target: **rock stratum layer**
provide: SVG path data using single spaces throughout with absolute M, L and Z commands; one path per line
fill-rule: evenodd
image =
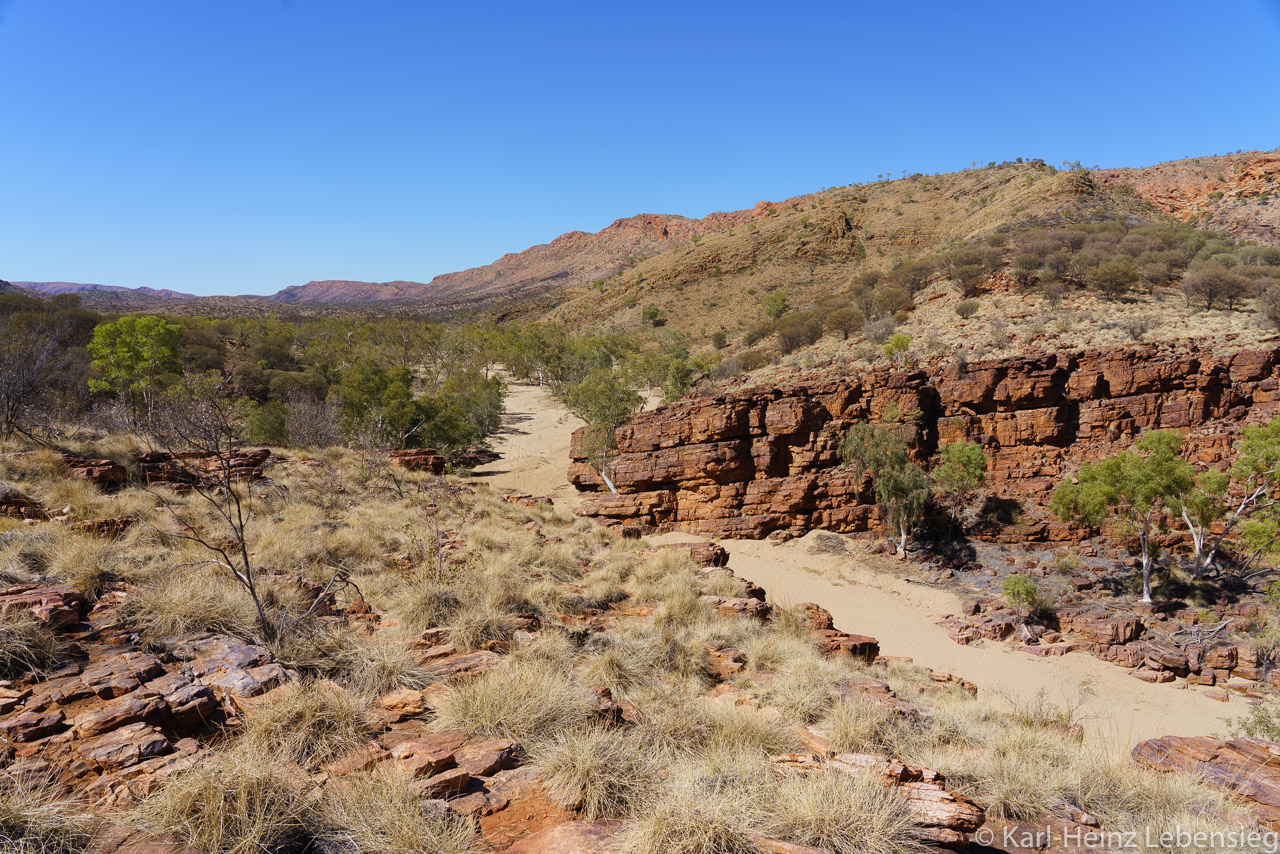
M 1242 423 L 1263 421 L 1277 412 L 1280 389 L 1280 347 L 1231 353 L 1196 350 L 1175 352 L 1152 345 L 1108 350 L 1050 354 L 910 368 L 888 366 L 844 378 L 800 376 L 778 387 L 752 387 L 724 394 L 692 397 L 638 416 L 616 433 L 618 453 L 609 470 L 619 494 L 608 493 L 588 460 L 581 430 L 574 436 L 569 480 L 588 495 L 578 512 L 607 521 L 719 536 L 759 538 L 780 530 L 798 534 L 815 528 L 853 533 L 880 528 L 868 483 L 840 465 L 838 445 L 850 425 L 861 420 L 880 420 L 888 407 L 912 414 L 918 427 L 914 455 L 927 465 L 941 444 L 964 440 L 979 442 L 988 455 L 987 491 L 996 499 L 1014 499 L 1023 507 L 1016 533 L 1024 541 L 1071 540 L 1081 533 L 1042 512 L 1054 486 L 1080 464 L 1128 446 L 1139 432 L 1149 428 L 1180 429 L 1187 434 L 1186 451 L 1199 466 L 1222 463 Z

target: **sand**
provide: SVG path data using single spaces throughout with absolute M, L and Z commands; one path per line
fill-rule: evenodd
M 585 423 L 565 409 L 546 387 L 515 383 L 509 380 L 502 428 L 489 442 L 500 459 L 474 469 L 474 475 L 491 484 L 495 489 L 523 492 L 551 497 L 560 508 L 571 509 L 577 501 L 578 492 L 566 480 L 571 434 Z
M 786 605 L 813 601 L 831 612 L 839 629 L 878 638 L 883 655 L 909 657 L 922 666 L 960 676 L 979 686 L 979 696 L 1005 708 L 1042 699 L 1056 705 L 1077 707 L 1089 741 L 1107 749 L 1126 750 L 1140 740 L 1165 735 L 1214 735 L 1227 733 L 1230 719 L 1249 710 L 1239 698 L 1225 704 L 1202 695 L 1201 689 L 1143 683 L 1123 669 L 1083 653 L 1042 659 L 993 641 L 964 646 L 954 643 L 935 622 L 944 615 L 958 613 L 959 598 L 948 590 L 872 569 L 854 544 L 848 557 L 813 553 L 811 536 L 780 545 L 765 541 L 718 540 L 730 553 L 733 572 L 764 587 L 771 601 Z M 572 510 L 578 495 L 566 479 L 570 435 L 582 422 L 564 409 L 545 388 L 511 384 L 505 426 L 492 443 L 500 459 L 476 471 L 497 488 L 550 496 L 562 509 Z M 651 538 L 656 541 L 706 540 L 681 533 Z

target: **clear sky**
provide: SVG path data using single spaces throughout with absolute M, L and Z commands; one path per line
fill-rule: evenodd
M 596 231 L 618 218 L 646 211 L 697 216 L 906 170 L 931 173 L 1020 156 L 1117 166 L 1280 145 L 1280 0 L 1051 2 L 834 2 L 438 3 L 417 0 L 0 0 L 0 278 L 164 287 L 200 293 L 265 293 L 313 279 L 415 280 L 484 263 L 573 229 Z

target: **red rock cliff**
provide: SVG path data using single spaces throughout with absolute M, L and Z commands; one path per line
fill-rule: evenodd
M 1057 482 L 1081 463 L 1126 446 L 1145 428 L 1177 428 L 1188 433 L 1188 451 L 1195 462 L 1210 465 L 1222 460 L 1242 422 L 1265 420 L 1280 411 L 1280 348 L 1223 354 L 1208 351 L 1175 352 L 1149 346 L 1072 354 L 1049 354 L 909 369 L 880 368 L 843 379 L 803 378 L 778 388 L 756 387 L 721 395 L 693 397 L 642 415 L 616 433 L 619 455 L 610 470 L 619 495 L 604 491 L 594 470 L 585 462 L 576 433 L 569 479 L 580 490 L 591 493 L 580 512 L 609 521 L 631 522 L 718 536 L 760 537 L 783 528 L 798 534 L 808 530 L 865 531 L 879 527 L 867 487 L 839 464 L 838 446 L 850 423 L 878 416 L 891 401 L 904 412 L 919 412 L 918 458 L 927 463 L 941 443 L 967 439 L 981 443 L 989 456 L 988 488 L 996 495 L 1016 498 L 1029 512 L 1019 534 L 1027 540 L 1066 538 L 1064 526 L 1047 519 L 1042 507 Z

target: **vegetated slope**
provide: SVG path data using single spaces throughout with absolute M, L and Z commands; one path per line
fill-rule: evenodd
M 1131 187 L 1144 199 L 1163 213 L 1184 222 L 1273 245 L 1280 244 L 1280 150 L 1268 153 L 1252 152 L 1168 162 L 1145 168 L 1097 171 L 1094 176 L 1104 186 Z
M 772 290 L 786 290 L 794 306 L 846 287 L 863 270 L 887 271 L 905 260 L 930 255 L 988 235 L 1001 226 L 1058 225 L 1117 217 L 1133 224 L 1156 222 L 1177 212 L 1171 205 L 1185 165 L 1172 164 L 1141 170 L 1059 172 L 1041 163 L 1015 163 L 938 176 L 921 175 L 863 186 L 835 188 L 730 216 L 751 215 L 744 227 L 724 224 L 704 238 L 692 239 L 635 265 L 604 283 L 570 290 L 546 317 L 573 325 L 636 326 L 646 305 L 654 305 L 667 325 L 696 334 L 735 329 L 759 316 L 759 301 Z M 1280 246 L 1280 231 L 1267 225 L 1278 207 L 1258 188 L 1280 183 L 1280 155 L 1255 153 L 1228 157 L 1244 194 L 1196 225 Z
M 30 282 L 24 281 L 12 283 L 17 286 L 49 295 L 72 293 L 102 292 L 116 294 L 130 294 L 165 299 L 193 299 L 195 295 L 167 289 L 157 289 L 146 287 L 131 288 L 119 286 L 65 282 Z

